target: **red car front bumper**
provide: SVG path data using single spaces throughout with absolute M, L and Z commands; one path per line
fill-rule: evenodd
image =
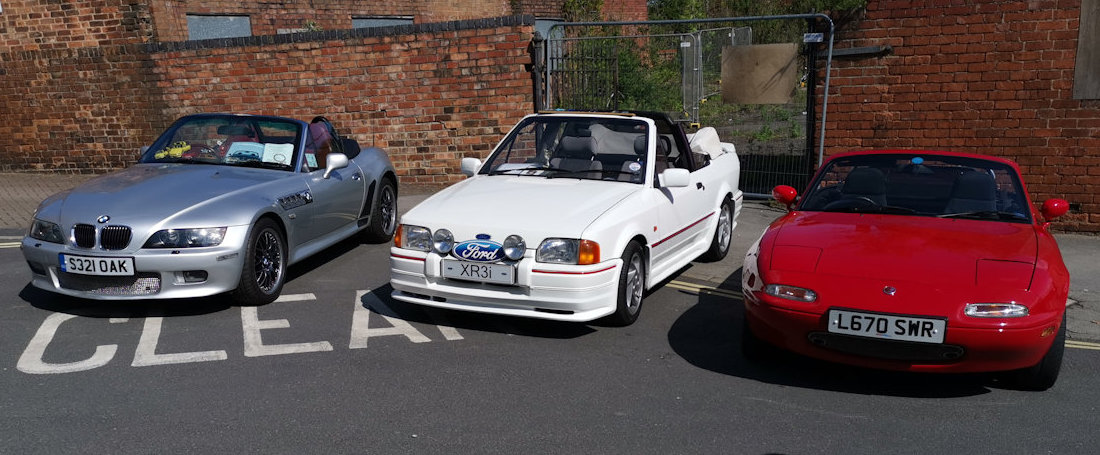
M 807 356 L 828 361 L 871 368 L 902 371 L 956 373 L 1005 371 L 1030 367 L 1038 364 L 1051 346 L 1061 320 L 1060 314 L 1025 328 L 971 328 L 952 326 L 949 320 L 943 345 L 871 339 L 828 334 L 825 314 L 802 312 L 746 301 L 745 316 L 754 335 L 771 344 Z

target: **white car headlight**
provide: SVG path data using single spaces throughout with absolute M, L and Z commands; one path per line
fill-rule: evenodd
M 175 248 L 204 247 L 217 246 L 223 241 L 227 227 L 216 227 L 214 228 L 178 229 L 168 229 L 159 231 L 153 234 L 144 244 L 142 248 Z
M 765 287 L 765 293 L 774 296 L 790 300 L 805 302 L 812 302 L 816 301 L 817 296 L 815 292 L 809 289 L 786 285 L 778 284 L 770 284 Z
M 426 252 L 430 250 L 432 245 L 432 234 L 428 228 L 419 226 L 402 225 L 400 231 L 400 237 L 394 239 L 400 248 L 422 251 Z
M 526 244 L 523 238 L 517 235 L 510 235 L 505 240 L 502 245 L 505 257 L 511 260 L 516 261 L 522 258 L 526 251 Z
M 580 239 L 546 238 L 539 246 L 536 252 L 536 261 L 546 263 L 573 264 L 583 265 L 600 263 L 600 251 L 599 244 L 593 241 Z
M 1008 318 L 1023 317 L 1029 315 L 1029 310 L 1026 306 L 1014 303 L 972 303 L 965 306 L 965 314 L 972 317 L 991 318 Z
M 437 229 L 432 236 L 432 246 L 435 252 L 441 255 L 445 255 L 449 253 L 454 246 L 454 238 L 452 233 L 446 229 Z
M 59 225 L 54 223 L 37 219 L 34 219 L 31 226 L 28 234 L 30 238 L 47 242 L 60 244 L 64 243 L 64 238 Z

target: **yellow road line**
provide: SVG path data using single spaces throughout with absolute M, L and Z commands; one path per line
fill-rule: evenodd
M 1074 340 L 1067 340 L 1064 345 L 1068 348 L 1083 349 L 1092 350 L 1096 350 L 1100 351 L 1100 344 L 1096 343 L 1087 342 Z
M 680 281 L 671 281 L 665 286 L 700 294 L 714 295 L 728 298 L 737 299 L 743 298 L 742 297 L 741 293 L 697 284 Z
M 0 248 L 16 248 L 20 246 L 21 242 L 0 242 Z

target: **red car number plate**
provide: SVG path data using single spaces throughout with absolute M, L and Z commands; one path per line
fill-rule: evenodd
M 945 319 L 938 319 L 908 316 L 859 312 L 831 309 L 828 314 L 828 332 L 834 333 L 873 338 L 929 343 L 943 343 L 947 324 Z

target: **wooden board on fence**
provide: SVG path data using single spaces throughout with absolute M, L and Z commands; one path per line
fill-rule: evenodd
M 790 102 L 799 74 L 798 44 L 791 43 L 727 46 L 722 49 L 721 85 L 722 102 L 734 104 L 785 104 Z

